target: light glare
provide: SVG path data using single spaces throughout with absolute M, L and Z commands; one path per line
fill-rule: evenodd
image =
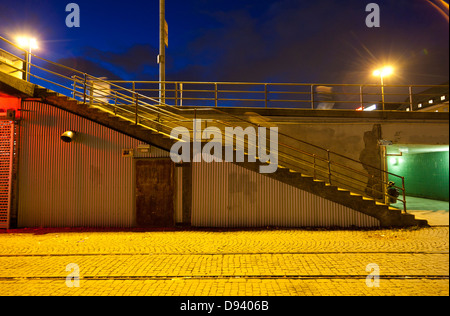
M 394 72 L 394 71 L 393 67 L 389 66 L 383 67 L 385 68 L 375 70 L 373 73 L 374 76 L 387 77 L 393 74 Z
M 39 48 L 37 42 L 38 41 L 34 38 L 24 37 L 23 36 L 17 38 L 17 44 L 21 47 L 25 49 L 30 49 L 35 50 Z

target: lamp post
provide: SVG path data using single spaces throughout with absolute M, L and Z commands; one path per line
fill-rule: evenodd
M 382 109 L 384 112 L 385 108 L 385 102 L 384 83 L 384 78 L 389 76 L 393 74 L 394 70 L 392 67 L 388 66 L 384 67 L 385 68 L 375 70 L 373 73 L 374 76 L 380 77 L 381 84 L 382 100 Z
M 385 66 L 384 68 L 378 69 L 373 72 L 373 76 L 380 77 L 381 84 L 382 102 L 382 110 L 385 111 L 385 103 L 384 82 L 384 78 L 388 77 L 394 73 L 394 71 L 393 67 L 389 66 Z M 386 146 L 382 144 L 380 155 L 381 153 L 382 168 L 387 171 L 386 150 Z M 388 177 L 386 172 L 383 172 L 381 178 L 382 176 L 382 189 L 384 193 L 388 192 L 387 191 L 387 185 Z M 384 196 L 384 201 L 387 205 L 388 201 L 388 197 L 385 193 Z
M 26 69 L 25 70 L 25 81 L 29 81 L 30 77 L 31 65 L 31 60 L 32 50 L 34 50 L 38 49 L 37 41 L 35 38 L 23 37 L 17 37 L 17 42 L 20 47 L 25 50 Z
M 166 79 L 165 72 L 165 55 L 166 41 L 167 33 L 166 35 L 167 27 L 166 29 L 165 10 L 165 0 L 160 0 L 160 42 L 159 48 L 160 52 L 158 57 L 159 69 L 159 82 L 160 80 L 159 89 L 159 95 L 160 103 L 163 104 L 165 103 L 165 83 Z

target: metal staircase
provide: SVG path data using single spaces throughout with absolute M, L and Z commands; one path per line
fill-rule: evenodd
M 205 125 L 218 127 L 222 132 L 226 127 L 258 128 L 261 124 L 251 122 L 245 118 L 233 115 L 214 107 L 186 108 L 164 104 L 134 89 L 130 89 L 116 83 L 92 76 L 33 55 L 40 64 L 45 63 L 47 67 L 32 65 L 49 76 L 44 77 L 28 73 L 35 83 L 33 94 L 28 96 L 62 109 L 162 149 L 169 151 L 177 140 L 169 137 L 174 127 L 185 127 L 189 132 L 191 137 L 194 132 L 192 122 L 196 119 L 202 119 Z M 425 226 L 428 222 L 415 219 L 413 215 L 406 213 L 406 195 L 403 178 L 386 172 L 374 166 L 367 166 L 356 160 L 285 134 L 278 133 L 278 152 L 279 166 L 275 173 L 265 174 L 267 176 L 350 208 L 378 219 L 382 227 L 399 226 Z M 388 175 L 398 178 L 402 185 L 399 189 L 404 206 L 403 211 L 389 207 L 385 202 L 389 197 L 385 191 Z M 247 161 L 234 163 L 252 171 L 259 172 L 260 162 L 251 162 Z M 249 145 L 254 145 L 247 138 L 245 145 L 247 158 Z M 16 49 L 21 49 L 5 39 L 1 38 Z M 28 70 L 16 69 L 23 72 Z M 365 171 L 372 170 L 370 174 Z M 22 61 L 26 63 L 27 58 Z

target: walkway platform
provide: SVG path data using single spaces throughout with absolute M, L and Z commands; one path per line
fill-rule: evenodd
M 408 196 L 406 199 L 407 203 L 408 213 L 414 214 L 417 219 L 423 219 L 427 220 L 430 226 L 449 226 L 449 202 L 422 198 Z M 391 206 L 400 208 L 403 206 L 399 203 Z

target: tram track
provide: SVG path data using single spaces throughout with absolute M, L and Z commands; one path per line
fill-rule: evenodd
M 182 253 L 151 253 L 135 252 L 113 253 L 72 253 L 60 254 L 62 253 L 54 254 L 0 254 L 0 258 L 17 257 L 68 257 L 107 256 L 220 256 L 243 255 L 333 255 L 337 254 L 341 255 L 348 254 L 393 254 L 416 255 L 414 254 L 423 255 L 449 255 L 449 251 L 340 251 L 320 252 L 314 251 L 306 252 L 218 252 L 216 253 L 212 252 Z
M 363 280 L 367 278 L 367 275 L 212 275 L 202 276 L 196 275 L 192 276 L 166 275 L 161 276 L 80 276 L 78 280 L 93 281 L 103 281 L 110 280 L 119 281 L 134 280 L 138 281 L 155 280 L 163 281 L 168 280 L 182 280 L 186 281 L 191 280 L 243 280 L 247 279 L 256 280 L 273 280 L 278 279 L 315 280 L 319 279 L 330 280 L 345 280 L 352 279 L 356 280 L 360 279 Z M 422 279 L 431 280 L 449 280 L 449 275 L 380 275 L 379 279 L 398 280 L 418 280 Z M 11 281 L 24 280 L 28 281 L 49 280 L 58 280 L 65 281 L 68 277 L 56 276 L 44 276 L 22 277 L 4 277 L 0 276 L 0 282 L 5 281 Z

